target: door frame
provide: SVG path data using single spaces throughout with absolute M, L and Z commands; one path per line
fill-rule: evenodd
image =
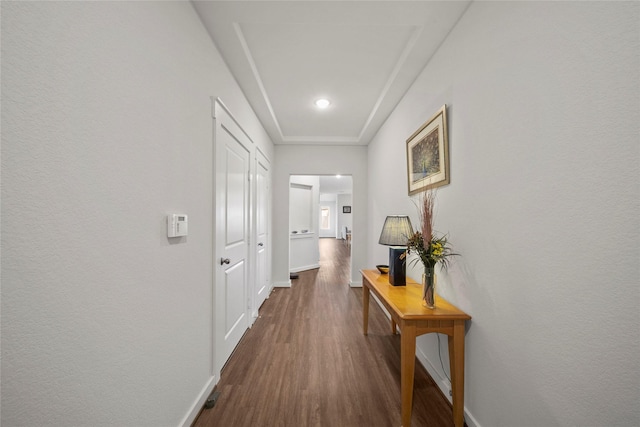
M 252 235 L 255 239 L 253 254 L 253 262 L 255 275 L 251 289 L 252 293 L 252 319 L 252 323 L 258 318 L 260 306 L 264 300 L 260 300 L 259 292 L 260 288 L 258 273 L 258 258 L 260 249 L 258 246 L 259 242 L 258 229 L 258 213 L 260 201 L 258 199 L 258 177 L 260 165 L 265 165 L 267 198 L 265 209 L 266 209 L 266 233 L 267 239 L 266 244 L 266 263 L 265 267 L 266 283 L 266 293 L 265 300 L 269 295 L 273 287 L 271 283 L 271 246 L 272 242 L 271 235 L 271 217 L 272 213 L 271 196 L 271 162 L 261 149 L 256 146 L 254 164 L 254 195 L 253 199 L 255 208 L 252 212 L 254 217 L 252 224 L 253 228 Z
M 252 248 L 255 242 L 254 214 L 255 210 L 255 164 L 254 160 L 256 151 L 254 142 L 220 98 L 212 97 L 213 139 L 213 163 L 214 167 L 213 180 L 213 202 L 214 214 L 212 219 L 213 223 L 212 280 L 212 358 L 211 362 L 212 374 L 215 378 L 215 384 L 219 381 L 222 368 L 227 360 L 220 360 L 219 347 L 224 341 L 224 336 L 219 336 L 220 325 L 218 323 L 216 308 L 217 274 L 220 267 L 219 261 L 222 257 L 217 248 L 219 212 L 219 206 L 217 196 L 218 172 L 216 166 L 217 158 L 216 154 L 218 146 L 217 133 L 221 112 L 229 117 L 248 140 L 250 144 L 246 147 L 249 152 L 249 184 L 247 230 L 247 236 L 246 273 L 247 283 L 245 287 L 245 296 L 247 300 L 244 304 L 245 316 L 247 320 L 247 329 L 251 327 L 255 320 L 251 314 L 251 309 L 254 301 L 253 288 L 250 284 L 254 283 L 255 273 L 255 254 Z

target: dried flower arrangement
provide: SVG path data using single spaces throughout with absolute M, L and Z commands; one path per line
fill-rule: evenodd
M 453 253 L 446 235 L 437 236 L 433 229 L 435 197 L 435 190 L 428 190 L 422 193 L 422 197 L 417 205 L 420 217 L 420 228 L 409 237 L 407 244 L 408 252 L 414 251 L 418 256 L 425 268 L 434 268 L 439 261 L 445 270 L 446 269 L 451 257 L 459 254 Z M 414 259 L 415 263 L 419 259 Z

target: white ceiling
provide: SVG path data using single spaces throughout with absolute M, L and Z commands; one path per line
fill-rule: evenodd
M 319 176 L 319 192 L 322 194 L 352 194 L 352 176 Z
M 210 35 L 268 133 L 275 144 L 320 144 L 367 145 L 469 5 L 470 1 L 192 1 Z M 332 103 L 326 110 L 319 110 L 314 105 L 314 100 L 325 96 Z

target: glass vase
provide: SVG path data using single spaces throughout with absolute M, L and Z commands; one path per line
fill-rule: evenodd
M 435 309 L 435 287 L 436 283 L 435 268 L 433 267 L 426 267 L 424 272 L 422 276 L 422 305 L 430 309 Z

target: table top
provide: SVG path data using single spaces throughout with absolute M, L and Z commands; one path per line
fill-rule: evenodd
M 471 317 L 447 301 L 436 294 L 436 308 L 430 309 L 422 305 L 422 286 L 408 277 L 406 279 L 406 286 L 393 286 L 389 283 L 387 274 L 382 274 L 377 270 L 361 270 L 362 275 L 367 279 L 375 293 L 384 299 L 388 308 L 395 311 L 398 316 L 402 319 L 457 320 L 469 320 Z

